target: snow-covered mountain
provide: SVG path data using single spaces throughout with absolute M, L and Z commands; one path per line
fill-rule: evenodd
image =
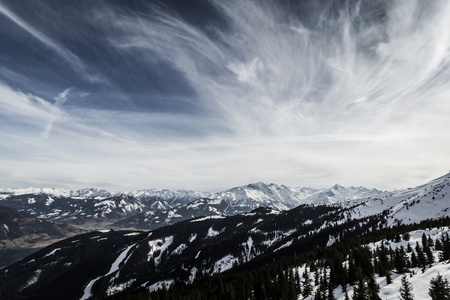
M 41 218 L 78 225 L 97 223 L 98 227 L 117 222 L 114 226 L 152 229 L 202 215 L 233 215 L 246 212 L 261 207 L 268 207 L 281 211 L 290 209 L 302 204 L 337 203 L 346 200 L 381 194 L 379 190 L 353 187 L 347 188 L 336 185 L 329 189 L 299 188 L 291 188 L 283 185 L 267 184 L 259 182 L 217 193 L 197 192 L 185 190 L 153 189 L 139 190 L 131 192 L 110 192 L 99 189 L 66 190 L 49 188 L 39 189 L 32 188 L 26 189 L 0 189 L 0 204 L 24 211 Z
M 382 213 L 388 216 L 388 225 L 400 224 L 409 224 L 421 221 L 427 219 L 433 219 L 445 217 L 450 215 L 450 173 L 447 174 L 420 186 L 392 192 L 385 192 L 374 196 L 342 202 L 340 206 L 351 209 L 351 217 L 361 217 L 370 216 L 378 213 Z
M 293 209 L 282 211 L 264 208 L 228 217 L 217 215 L 196 218 L 147 232 L 133 231 L 107 231 L 93 232 L 56 243 L 0 271 L 0 297 L 7 295 L 12 299 L 29 297 L 33 295 L 48 299 L 56 299 L 64 294 L 74 299 L 86 299 L 91 296 L 112 295 L 126 289 L 145 288 L 150 291 L 179 283 L 183 286 L 192 282 L 197 278 L 234 270 L 238 265 L 244 270 L 249 270 L 270 264 L 282 258 L 296 257 L 309 252 L 317 259 L 330 248 L 334 251 L 348 247 L 355 253 L 361 246 L 362 237 L 374 243 L 371 249 L 376 249 L 376 243 L 386 245 L 388 239 L 394 241 L 406 232 L 411 232 L 411 244 L 415 242 L 418 234 L 412 231 L 434 227 L 442 234 L 450 231 L 450 173 L 419 187 L 325 205 L 301 205 Z M 427 262 L 425 269 L 444 270 L 437 263 Z M 350 258 L 347 251 L 334 259 L 342 259 L 338 266 Z M 364 260 L 355 254 L 351 262 L 363 266 Z M 382 294 L 391 296 L 391 287 L 385 287 Z M 378 275 L 377 282 L 384 285 L 384 275 Z M 216 201 L 216 205 L 226 204 L 226 200 Z M 398 288 L 398 276 L 392 276 Z M 343 299 L 343 294 L 336 294 L 336 298 Z M 364 272 L 373 272 L 373 268 L 367 268 Z M 421 275 L 413 280 L 425 280 Z M 364 255 L 369 255 L 366 250 L 360 249 Z M 383 236 L 384 241 L 379 240 L 379 235 Z M 320 265 L 327 265 L 324 260 Z M 435 272 L 427 271 L 429 275 Z

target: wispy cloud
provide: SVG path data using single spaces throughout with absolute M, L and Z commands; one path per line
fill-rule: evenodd
M 91 71 L 82 61 L 78 56 L 73 53 L 68 49 L 55 41 L 29 24 L 12 11 L 5 5 L 0 3 L 0 13 L 8 18 L 18 26 L 30 34 L 34 38 L 44 44 L 51 49 L 58 55 L 62 58 L 77 72 L 83 75 L 83 77 L 92 82 L 107 83 L 108 81 L 102 76 Z
M 283 7 L 278 1 L 208 1 L 222 21 L 216 23 L 213 17 L 200 26 L 166 6 L 155 4 L 137 12 L 105 3 L 89 11 L 86 19 L 106 35 L 101 38 L 118 53 L 114 58 L 142 69 L 176 73 L 195 93 L 196 112 L 181 112 L 175 108 L 163 113 L 157 110 L 127 111 L 92 109 L 67 105 L 80 99 L 78 88 L 66 89 L 50 102 L 6 87 L 0 87 L 0 114 L 18 124 L 0 134 L 2 148 L 23 154 L 0 162 L 6 168 L 0 176 L 4 182 L 18 182 L 21 177 L 38 178 L 38 171 L 45 168 L 46 179 L 53 178 L 50 182 L 58 182 L 56 174 L 77 185 L 107 185 L 119 187 L 185 187 L 204 190 L 219 189 L 258 180 L 278 182 L 298 186 L 307 185 L 324 186 L 336 183 L 373 186 L 389 188 L 417 184 L 447 171 L 450 161 L 446 152 L 450 145 L 450 101 L 450 20 L 450 3 L 446 1 L 427 2 L 406 1 L 360 1 L 355 4 L 308 7 Z M 70 62 L 74 54 L 34 29 L 1 5 L 0 12 Z M 27 157 L 33 156 L 34 171 L 27 170 Z M 40 154 L 22 149 L 39 148 Z M 0 121 L 1 127 L 11 126 L 5 121 Z M 297 17 L 306 11 L 307 17 Z M 74 59 L 75 69 L 80 60 Z

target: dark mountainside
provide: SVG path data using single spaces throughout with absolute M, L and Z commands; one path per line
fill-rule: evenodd
M 17 261 L 17 258 L 21 258 L 46 246 L 58 240 L 81 233 L 83 231 L 64 224 L 60 224 L 36 218 L 28 214 L 8 207 L 0 206 L 0 266 L 5 266 L 13 262 Z

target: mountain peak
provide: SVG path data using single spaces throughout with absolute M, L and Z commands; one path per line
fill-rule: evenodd
M 336 183 L 331 189 L 336 190 L 344 189 L 346 188 Z

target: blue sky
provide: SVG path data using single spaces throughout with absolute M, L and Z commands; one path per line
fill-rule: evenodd
M 144 188 L 182 188 L 205 191 L 217 191 L 257 181 L 272 182 L 294 186 L 328 187 L 335 184 L 384 188 L 411 187 L 441 175 L 449 170 L 450 162 L 450 83 L 450 3 L 446 1 L 298 1 L 200 1 L 1 1 L 0 6 L 0 177 L 2 187 L 99 187 L 114 190 L 130 190 Z

